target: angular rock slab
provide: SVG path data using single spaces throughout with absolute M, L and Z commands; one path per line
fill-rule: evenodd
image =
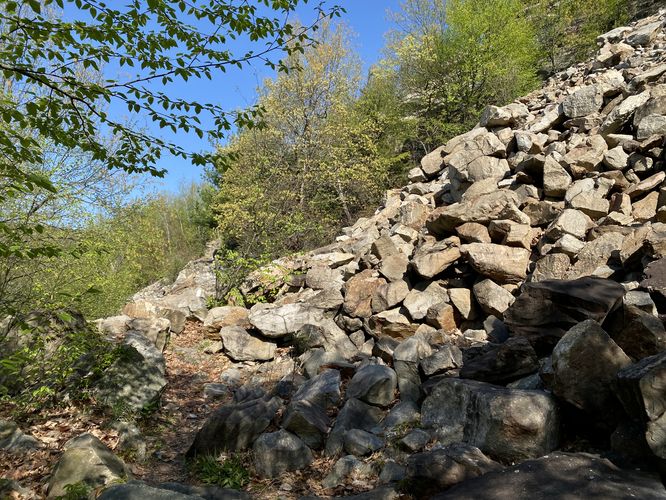
M 522 223 L 529 223 L 529 219 L 517 209 L 518 198 L 515 193 L 505 190 L 494 190 L 494 192 L 484 194 L 472 200 L 438 208 L 429 215 L 426 226 L 430 233 L 437 236 L 446 235 L 453 232 L 457 226 L 470 222 L 475 222 L 484 224 L 497 219 L 507 219 Z
M 221 328 L 220 333 L 225 351 L 234 361 L 266 361 L 274 358 L 277 346 L 273 343 L 263 341 L 249 334 L 244 328 L 237 326 L 229 326 Z
M 490 472 L 480 477 L 464 482 L 433 498 L 439 500 L 532 500 L 536 498 L 553 499 L 589 499 L 622 500 L 633 498 L 644 500 L 666 500 L 666 491 L 657 477 L 635 471 L 621 470 L 608 460 L 591 454 L 555 452 L 535 460 L 530 460 L 504 470 Z
M 282 427 L 296 435 L 309 447 L 313 449 L 319 449 L 324 445 L 325 437 L 329 431 L 330 421 L 325 409 L 320 406 L 311 403 L 307 401 L 292 401 L 287 408 L 282 423 Z
M 428 489 L 434 492 L 447 488 L 459 483 L 482 475 L 492 471 L 502 470 L 502 466 L 486 456 L 476 447 L 460 443 L 412 455 L 407 460 L 407 469 L 406 478 L 410 483 L 410 490 L 414 489 L 420 494 L 424 494 L 423 489 Z
M 249 322 L 266 337 L 273 338 L 279 338 L 296 332 L 302 328 L 305 324 L 316 324 L 323 319 L 323 311 L 307 304 L 299 303 L 293 303 L 280 306 L 273 304 L 258 304 L 252 307 L 249 314 Z
M 166 387 L 167 381 L 165 376 L 166 366 L 164 357 L 151 340 L 137 332 L 130 331 L 126 335 L 122 347 L 123 353 L 111 366 L 105 373 L 103 378 L 98 387 L 98 395 L 100 399 L 110 406 L 117 405 L 125 406 L 133 410 L 140 410 L 158 400 L 162 391 Z
M 344 442 L 344 436 L 347 431 L 353 429 L 359 429 L 371 432 L 377 430 L 385 412 L 376 407 L 366 404 L 359 400 L 353 398 L 348 400 L 338 414 L 335 424 L 330 434 L 326 444 L 326 454 L 330 456 L 338 455 L 343 450 Z
M 605 420 L 617 414 L 619 406 L 612 385 L 618 371 L 631 364 L 631 360 L 617 345 L 595 320 L 587 320 L 569 329 L 555 347 L 552 354 L 552 366 L 553 372 L 552 389 L 555 394 L 569 403 L 601 420 Z
M 271 478 L 277 476 L 282 473 L 288 471 L 301 469 L 311 464 L 313 460 L 313 456 L 311 450 L 296 436 L 284 430 L 280 430 L 272 433 L 262 434 L 255 442 L 253 448 L 254 460 L 255 468 L 259 476 L 263 478 Z
M 522 248 L 507 247 L 495 244 L 471 243 L 461 247 L 461 252 L 466 255 L 470 264 L 477 272 L 494 280 L 500 283 L 517 283 L 525 279 L 527 274 L 527 268 L 530 258 L 530 251 Z
M 620 305 L 625 291 L 622 285 L 607 279 L 595 277 L 586 277 L 574 280 L 547 280 L 525 284 L 520 295 L 504 314 L 504 321 L 514 336 L 523 336 L 528 338 L 539 354 L 548 354 L 569 328 L 587 319 L 593 319 L 599 323 L 603 322 L 607 315 Z
M 129 473 L 123 461 L 112 453 L 110 449 L 97 438 L 91 434 L 83 434 L 68 441 L 64 447 L 64 451 L 54 469 L 48 484 L 47 498 L 54 498 L 63 496 L 67 494 L 66 486 L 81 483 L 92 489 L 117 481 L 123 481 L 127 479 Z
M 617 375 L 618 395 L 628 413 L 636 420 L 647 427 L 646 432 L 646 439 L 653 453 L 661 458 L 666 460 L 666 351 L 657 355 L 645 358 L 620 370 Z
M 465 361 L 460 373 L 461 378 L 470 379 L 497 384 L 505 384 L 536 372 L 539 367 L 537 355 L 527 339 L 520 337 L 513 337 L 481 356 Z
M 247 449 L 254 441 L 269 425 L 282 405 L 280 398 L 275 397 L 270 399 L 266 398 L 253 399 L 242 403 L 222 406 L 209 417 L 197 434 L 193 443 L 187 452 L 187 457 L 193 457 L 203 454 L 211 454 L 221 451 L 237 451 Z
M 29 451 L 41 448 L 43 444 L 35 438 L 22 432 L 19 428 L 17 424 L 11 421 L 0 420 L 0 450 L 12 452 L 23 451 Z
M 477 447 L 492 458 L 506 462 L 517 461 L 544 455 L 557 447 L 559 440 L 559 413 L 556 401 L 551 395 L 540 391 L 510 389 L 472 380 L 443 379 L 433 387 L 430 394 L 424 401 L 421 411 L 421 422 L 424 427 L 433 429 L 442 445 L 461 442 Z
M 397 376 L 394 370 L 387 366 L 379 365 L 365 365 L 356 372 L 347 386 L 346 397 L 351 398 L 355 398 L 367 403 L 378 406 L 386 407 L 393 401 L 397 387 Z

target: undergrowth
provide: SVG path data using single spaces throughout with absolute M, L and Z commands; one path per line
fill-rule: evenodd
M 239 453 L 231 456 L 221 459 L 212 455 L 201 455 L 194 459 L 190 464 L 190 471 L 193 476 L 200 481 L 206 484 L 214 485 L 226 488 L 241 489 L 249 483 L 250 479 L 250 474 L 244 463 L 243 458 Z

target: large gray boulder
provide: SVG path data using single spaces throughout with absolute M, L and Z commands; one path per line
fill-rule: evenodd
M 282 429 L 276 432 L 263 434 L 255 441 L 253 448 L 254 462 L 255 468 L 259 476 L 263 478 L 271 478 L 277 476 L 282 473 L 288 471 L 301 469 L 311 464 L 313 460 L 313 456 L 311 450 L 296 436 Z
M 609 334 L 626 354 L 636 361 L 659 353 L 666 350 L 666 331 L 662 322 L 658 317 L 635 306 L 625 304 L 621 311 L 612 317 L 613 321 L 609 320 Z
M 593 319 L 600 323 L 614 310 L 620 305 L 625 291 L 621 285 L 608 279 L 593 277 L 585 277 L 575 280 L 547 280 L 524 284 L 521 293 L 504 315 L 504 321 L 513 335 L 527 337 L 539 354 L 548 354 L 568 329 L 577 324 L 588 319 Z
M 487 244 L 481 243 L 472 243 L 461 246 L 461 251 L 467 258 L 471 266 L 480 274 L 500 283 L 517 283 L 526 278 L 527 272 L 527 268 L 530 258 L 530 251 L 523 248 L 508 247 L 491 243 Z
M 357 399 L 352 398 L 347 401 L 338 414 L 335 424 L 330 434 L 326 444 L 326 454 L 330 456 L 338 455 L 342 452 L 344 444 L 344 436 L 347 431 L 353 429 L 359 429 L 371 432 L 379 430 L 379 424 L 383 417 L 385 412 L 378 408 L 367 404 Z
M 221 451 L 238 451 L 246 449 L 251 446 L 255 439 L 270 425 L 277 413 L 283 407 L 280 399 L 276 397 L 270 398 L 264 397 L 235 404 L 222 406 L 209 417 L 197 434 L 187 453 L 188 458 L 203 454 L 210 454 Z
M 130 476 L 129 472 L 123 461 L 112 453 L 110 449 L 97 438 L 91 434 L 83 434 L 68 441 L 63 448 L 63 452 L 56 465 L 49 480 L 47 491 L 47 498 L 57 498 L 67 494 L 67 486 L 79 483 L 86 486 L 91 490 L 113 482 L 124 481 Z
M 249 334 L 244 328 L 237 326 L 228 326 L 220 329 L 219 335 L 222 339 L 225 352 L 235 361 L 266 361 L 274 358 L 277 346 L 273 343 L 264 341 Z
M 579 89 L 575 92 L 565 98 L 562 104 L 564 114 L 569 118 L 576 118 L 585 116 L 593 113 L 599 110 L 603 104 L 603 93 L 599 87 L 591 85 Z
M 397 376 L 394 370 L 389 367 L 381 365 L 366 365 L 358 370 L 352 378 L 347 387 L 346 394 L 346 398 L 355 398 L 370 404 L 378 406 L 386 407 L 394 400 L 397 387 Z
M 432 429 L 441 444 L 451 444 L 461 442 L 477 447 L 492 458 L 507 462 L 517 461 L 544 455 L 556 448 L 559 442 L 559 412 L 555 399 L 547 393 L 539 391 L 510 389 L 476 381 L 450 378 L 437 382 L 424 401 L 421 410 L 421 422 L 424 427 Z
M 536 372 L 539 367 L 537 354 L 527 339 L 519 337 L 509 339 L 496 347 L 492 348 L 482 355 L 465 361 L 460 371 L 460 377 L 498 384 L 505 384 Z
M 301 386 L 292 398 L 292 402 L 303 401 L 328 409 L 336 406 L 340 400 L 341 396 L 341 376 L 338 370 L 329 369 L 310 379 Z
M 129 331 L 134 331 L 143 335 L 153 342 L 156 348 L 161 351 L 164 351 L 169 341 L 171 328 L 171 322 L 165 318 L 133 318 L 128 323 Z
M 552 354 L 552 366 L 553 372 L 552 389 L 555 394 L 569 403 L 601 420 L 605 420 L 618 414 L 619 404 L 612 385 L 619 370 L 631 364 L 631 360 L 594 320 L 587 320 L 569 329 L 555 347 Z
M 636 471 L 622 470 L 606 459 L 584 453 L 570 453 L 556 452 L 534 460 L 530 460 L 502 470 L 492 471 L 477 478 L 466 481 L 433 498 L 439 500 L 531 500 L 535 498 L 535 494 L 540 498 L 563 500 L 568 499 L 587 499 L 622 500 L 633 498 L 639 498 L 643 500 L 662 500 L 666 498 L 666 491 L 657 477 Z
M 301 401 L 292 401 L 288 406 L 285 412 L 282 422 L 282 427 L 288 431 L 296 435 L 309 447 L 313 449 L 318 449 L 323 447 L 331 422 L 331 420 L 324 407 L 303 400 Z
M 248 318 L 251 325 L 261 332 L 262 335 L 269 338 L 279 338 L 297 332 L 306 324 L 318 324 L 323 318 L 323 311 L 308 304 L 304 303 L 296 303 L 281 305 L 260 303 L 251 308 Z
M 486 456 L 476 447 L 460 443 L 411 455 L 407 460 L 407 468 L 406 479 L 412 492 L 418 495 L 424 495 L 428 492 L 433 493 L 450 487 L 461 482 L 477 477 L 492 471 L 502 470 L 502 466 Z
M 0 450 L 11 452 L 36 450 L 42 447 L 43 445 L 39 440 L 22 432 L 16 423 L 11 421 L 0 420 Z
M 666 385 L 666 351 L 657 355 L 645 358 L 636 363 L 625 367 L 617 373 L 618 395 L 624 407 L 630 415 L 645 428 L 647 442 L 653 453 L 662 459 L 666 459 L 666 393 L 664 389 Z
M 135 410 L 139 410 L 158 401 L 162 391 L 166 387 L 167 381 L 165 376 L 166 366 L 163 354 L 150 339 L 135 331 L 128 331 L 121 346 L 121 354 L 111 366 L 107 369 L 98 385 L 98 398 L 110 406 L 119 406 Z

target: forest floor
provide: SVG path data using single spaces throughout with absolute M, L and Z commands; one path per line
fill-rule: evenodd
M 221 373 L 235 365 L 224 353 L 210 354 L 204 352 L 205 346 L 211 342 L 206 340 L 201 323 L 188 321 L 183 332 L 172 337 L 164 353 L 167 365 L 167 386 L 162 395 L 160 405 L 149 414 L 139 416 L 134 422 L 141 431 L 146 447 L 145 455 L 141 456 L 131 450 L 121 450 L 119 444 L 119 432 L 109 425 L 118 417 L 94 407 L 67 406 L 40 410 L 16 418 L 16 408 L 9 404 L 0 408 L 0 419 L 14 420 L 23 432 L 36 438 L 45 444 L 44 448 L 32 452 L 0 453 L 0 478 L 16 480 L 27 493 L 14 498 L 44 498 L 49 478 L 67 440 L 83 433 L 91 433 L 102 441 L 126 462 L 134 478 L 152 484 L 171 482 L 199 485 L 204 485 L 186 459 L 185 454 L 205 420 L 216 408 L 233 400 L 231 392 L 221 399 L 211 400 L 204 397 L 204 384 L 219 383 Z M 254 473 L 249 454 L 241 454 L 242 466 L 246 468 L 250 479 L 244 490 L 257 499 L 289 499 L 307 495 L 316 495 L 324 499 L 329 495 L 343 495 L 370 489 L 373 484 L 364 484 L 351 488 L 338 488 L 334 491 L 321 489 L 320 483 L 335 463 L 334 459 L 322 456 L 316 457 L 315 462 L 305 470 L 284 474 L 273 480 L 259 480 Z

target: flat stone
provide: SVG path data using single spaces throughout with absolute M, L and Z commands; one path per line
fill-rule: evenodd
M 529 219 L 517 208 L 518 198 L 512 191 L 497 190 L 481 195 L 472 200 L 438 208 L 433 211 L 428 218 L 426 226 L 431 234 L 438 236 L 444 236 L 454 231 L 456 227 L 467 222 L 475 222 L 484 224 L 496 219 L 506 219 L 521 223 L 529 223 Z
M 599 110 L 603 104 L 603 94 L 600 88 L 594 85 L 581 88 L 565 98 L 562 104 L 564 114 L 570 118 L 575 118 L 589 115 Z
M 501 465 L 487 457 L 476 447 L 460 443 L 433 450 L 415 454 L 408 458 L 406 480 L 410 486 L 409 491 L 421 497 L 425 498 L 429 493 L 433 493 L 490 472 L 503 469 Z
M 467 242 L 490 243 L 491 239 L 489 235 L 488 230 L 485 225 L 473 222 L 469 222 L 456 227 L 456 232 L 461 239 Z
M 504 320 L 514 336 L 526 336 L 539 353 L 549 353 L 562 336 L 573 326 L 587 319 L 592 319 L 600 323 L 614 310 L 620 305 L 625 291 L 621 285 L 611 280 L 594 277 L 585 277 L 575 280 L 546 280 L 539 282 L 533 282 L 523 285 L 521 293 L 513 304 L 504 314 Z
M 220 331 L 220 336 L 223 341 L 224 349 L 231 358 L 236 361 L 266 361 L 274 358 L 277 346 L 273 343 L 263 341 L 249 334 L 246 330 L 241 327 L 223 327 Z
M 425 244 L 418 248 L 414 254 L 412 261 L 412 265 L 418 274 L 426 278 L 432 278 L 446 269 L 460 258 L 460 240 L 456 237 L 452 237 L 441 241 Z
M 442 445 L 461 442 L 478 448 L 492 458 L 502 461 L 517 461 L 544 455 L 557 447 L 559 440 L 559 417 L 557 403 L 553 397 L 544 392 L 509 389 L 477 381 L 445 378 L 434 386 L 422 406 L 422 425 L 433 430 Z
M 261 332 L 262 335 L 269 338 L 280 338 L 295 333 L 299 330 L 306 324 L 315 324 L 322 320 L 323 314 L 323 310 L 315 308 L 308 304 L 300 303 L 294 303 L 282 305 L 270 304 L 265 304 L 257 304 L 250 309 L 249 320 L 252 326 Z
M 460 378 L 471 379 L 496 384 L 506 384 L 536 372 L 539 367 L 537 354 L 527 339 L 519 337 L 514 337 L 494 348 L 489 350 L 486 354 L 465 361 L 460 372 Z
M 312 463 L 314 459 L 311 450 L 296 436 L 284 430 L 280 430 L 275 432 L 261 435 L 255 442 L 253 447 L 254 465 L 259 476 L 263 478 L 271 478 L 277 476 L 286 471 L 298 470 L 306 467 Z
M 251 326 L 249 319 L 249 310 L 243 307 L 229 306 L 223 306 L 210 309 L 207 314 L 203 324 L 204 327 L 207 332 L 215 334 L 222 328 L 228 326 L 237 326 L 245 328 L 250 328 Z
M 532 500 L 536 491 L 542 498 L 559 499 L 574 498 L 620 500 L 631 498 L 638 498 L 648 500 L 660 500 L 666 498 L 666 491 L 656 476 L 635 471 L 620 469 L 607 459 L 585 453 L 574 453 L 554 452 L 538 459 L 526 461 L 503 470 L 489 472 L 477 478 L 466 481 L 433 498 L 433 500 L 508 500 Z
M 522 248 L 512 248 L 494 244 L 473 243 L 461 246 L 461 252 L 466 255 L 472 267 L 481 274 L 501 283 L 516 283 L 526 278 L 530 256 L 530 251 Z

